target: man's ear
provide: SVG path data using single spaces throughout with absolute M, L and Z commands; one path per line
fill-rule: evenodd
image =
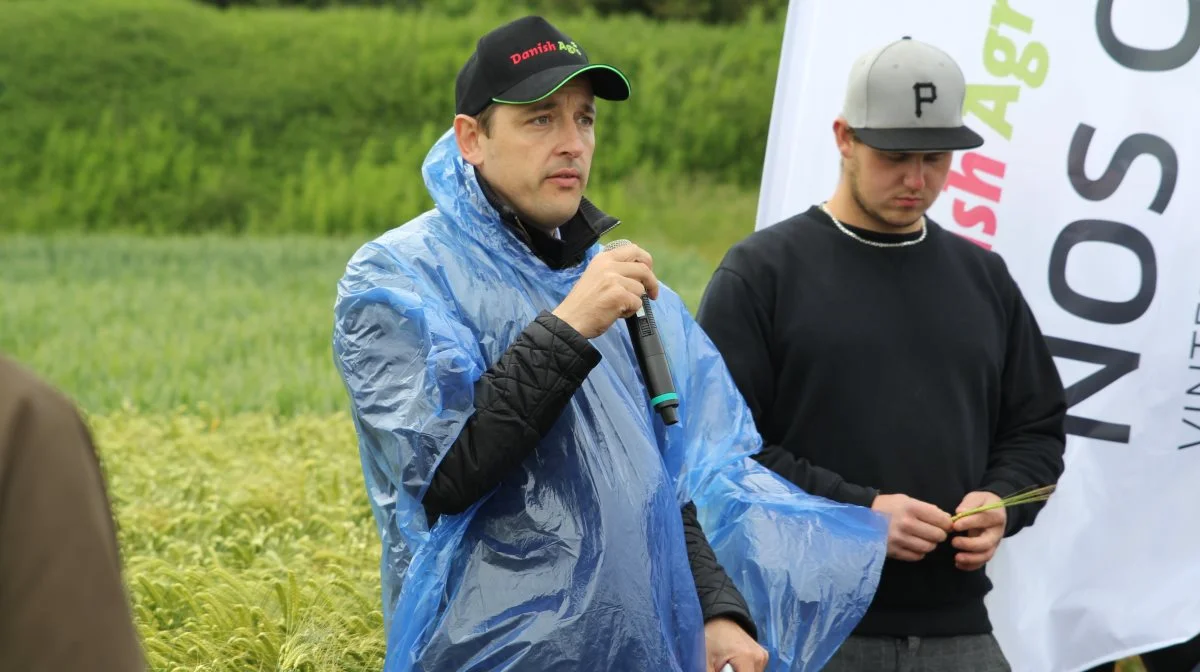
M 848 159 L 852 158 L 853 141 L 853 134 L 846 120 L 842 117 L 838 117 L 833 124 L 833 128 L 836 144 L 840 154 L 843 159 Z
M 475 118 L 461 114 L 457 114 L 454 119 L 454 130 L 458 147 L 463 158 L 469 163 L 475 166 L 481 165 L 483 158 L 482 138 L 484 134 L 479 123 Z

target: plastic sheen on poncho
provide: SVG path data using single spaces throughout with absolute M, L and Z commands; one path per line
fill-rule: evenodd
M 762 444 L 755 425 L 718 352 L 665 282 L 655 303 L 656 318 L 680 400 L 679 423 L 666 428 L 652 412 L 623 320 L 592 341 L 603 356 L 533 455 L 489 495 L 462 514 L 441 517 L 430 530 L 420 503 L 436 467 L 473 412 L 473 385 L 538 314 L 561 303 L 586 266 L 553 271 L 533 255 L 499 219 L 458 150 L 451 130 L 432 147 L 423 166 L 424 181 L 437 207 L 358 249 L 337 288 L 333 345 L 335 363 L 348 390 L 368 495 L 382 543 L 382 587 L 387 647 L 385 670 L 637 670 L 701 672 L 706 669 L 702 617 L 685 545 L 679 507 L 692 499 L 719 561 L 746 598 L 775 671 L 815 669 L 824 664 L 861 618 L 874 595 L 886 549 L 886 521 L 871 510 L 807 495 L 749 458 Z

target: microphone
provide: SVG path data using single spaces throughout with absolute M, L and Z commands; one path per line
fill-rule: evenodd
M 678 422 L 677 410 L 679 398 L 674 388 L 666 355 L 654 318 L 652 306 L 648 295 L 643 294 L 641 308 L 632 316 L 625 319 L 630 335 L 633 347 L 647 387 L 651 404 L 660 415 L 666 425 L 672 425 Z M 611 250 L 632 243 L 623 239 L 614 241 L 605 246 L 605 250 Z

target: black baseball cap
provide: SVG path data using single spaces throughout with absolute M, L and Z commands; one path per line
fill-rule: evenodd
M 494 29 L 479 39 L 475 50 L 458 74 L 456 81 L 456 113 L 475 116 L 493 103 L 518 104 L 534 103 L 548 97 L 573 78 L 585 73 L 591 81 L 595 97 L 616 101 L 627 100 L 632 90 L 624 74 L 611 65 L 590 63 L 585 51 L 541 16 L 526 16 Z

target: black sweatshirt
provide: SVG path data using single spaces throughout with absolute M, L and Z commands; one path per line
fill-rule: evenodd
M 721 352 L 750 408 L 766 444 L 759 461 L 812 494 L 869 507 L 877 494 L 906 494 L 953 513 L 968 491 L 985 490 L 1004 496 L 1024 488 L 1055 483 L 1063 470 L 1065 399 L 1062 383 L 1036 321 L 1001 258 L 927 220 L 927 239 L 907 247 L 878 248 L 849 237 L 816 207 L 753 234 L 731 248 L 713 276 L 698 311 L 698 321 Z M 992 587 L 983 570 L 967 572 L 954 567 L 955 550 L 948 540 L 918 563 L 887 559 L 874 601 L 857 629 L 858 634 L 929 636 L 983 633 L 992 630 L 982 598 Z M 1007 537 L 1033 522 L 1040 504 L 1008 508 Z M 880 234 L 858 229 L 864 239 L 896 241 L 920 234 Z
M 436 469 L 422 503 L 430 526 L 442 514 L 459 514 L 490 492 L 534 451 L 601 357 L 599 351 L 572 327 L 549 312 L 542 312 L 474 385 L 475 412 Z M 752 638 L 759 634 L 745 601 L 718 561 L 699 523 L 696 507 L 689 501 L 680 510 L 688 558 L 705 622 L 722 616 L 738 623 Z M 578 214 L 561 228 L 558 239 L 522 224 L 477 175 L 489 201 L 538 258 L 552 268 L 564 268 L 581 262 L 586 252 L 606 230 L 606 221 L 612 221 L 585 199 Z

